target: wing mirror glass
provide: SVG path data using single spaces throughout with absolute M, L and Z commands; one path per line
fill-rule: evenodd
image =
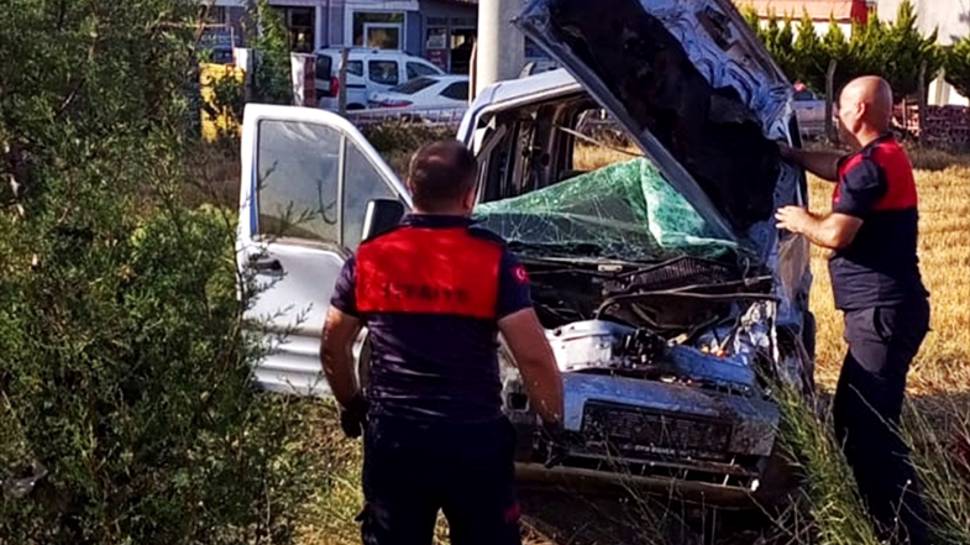
M 363 225 L 362 241 L 366 241 L 389 231 L 398 225 L 401 221 L 405 212 L 405 207 L 400 201 L 389 199 L 375 199 L 368 202 Z

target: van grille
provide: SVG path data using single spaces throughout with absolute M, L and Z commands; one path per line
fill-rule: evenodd
M 719 419 L 692 415 L 674 414 L 600 402 L 589 402 L 584 407 L 582 430 L 593 441 L 605 442 L 609 447 L 625 454 L 632 454 L 646 452 L 662 454 L 697 454 L 708 453 L 722 456 L 728 448 L 732 427 L 730 423 Z

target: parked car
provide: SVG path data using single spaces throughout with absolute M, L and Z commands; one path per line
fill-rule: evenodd
M 454 109 L 467 108 L 469 100 L 469 77 L 460 75 L 451 75 L 447 76 L 424 76 L 412 79 L 389 90 L 376 92 L 369 97 L 368 104 L 370 108 L 440 109 Z
M 802 89 L 794 92 L 792 105 L 802 136 L 813 138 L 824 136 L 825 132 L 826 121 L 825 117 L 826 105 L 824 98 L 818 97 L 815 93 L 808 89 Z
M 797 123 L 790 114 L 791 87 L 729 0 L 628 1 L 605 13 L 590 2 L 535 0 L 517 21 L 523 32 L 568 68 L 496 84 L 485 89 L 467 111 L 457 136 L 478 156 L 480 185 L 476 213 L 483 225 L 502 235 L 528 268 L 536 308 L 564 375 L 566 443 L 554 468 L 543 463 L 548 452 L 510 354 L 501 350 L 504 411 L 518 429 L 517 474 L 522 482 L 584 487 L 602 485 L 674 491 L 712 503 L 740 505 L 780 484 L 775 447 L 780 419 L 776 381 L 807 394 L 812 390 L 813 321 L 807 307 L 811 279 L 807 241 L 775 229 L 772 212 L 781 205 L 806 205 L 805 173 L 779 159 L 775 140 L 797 143 Z M 349 120 L 323 110 L 249 104 L 244 118 L 238 247 L 239 264 L 263 285 L 246 316 L 259 322 L 271 350 L 254 371 L 256 383 L 267 389 L 307 395 L 327 395 L 319 361 L 320 327 L 339 268 L 361 241 L 394 222 L 411 200 L 400 180 Z M 590 171 L 580 170 L 577 124 L 605 108 L 644 155 Z M 356 349 L 361 380 L 366 383 L 369 353 L 365 331 Z
M 407 54 L 402 51 L 354 48 L 348 52 L 347 77 L 347 110 L 357 110 L 366 108 L 369 95 L 379 91 L 385 91 L 417 77 L 445 75 L 442 70 L 425 59 Z M 339 77 L 341 65 L 341 50 L 337 48 L 326 48 L 317 51 L 315 68 L 316 88 L 319 107 L 333 111 L 338 110 L 339 86 Z

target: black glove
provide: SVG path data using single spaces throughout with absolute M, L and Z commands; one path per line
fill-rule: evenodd
M 346 406 L 341 408 L 340 413 L 340 424 L 343 431 L 348 438 L 355 439 L 361 436 L 366 422 L 366 417 L 368 408 L 368 404 L 362 395 L 358 393 Z
M 569 450 L 565 431 L 560 423 L 552 424 L 544 423 L 540 433 L 541 441 L 546 450 L 544 465 L 547 469 L 560 465 L 568 455 Z

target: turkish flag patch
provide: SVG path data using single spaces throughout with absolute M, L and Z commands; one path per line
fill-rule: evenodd
M 519 264 L 514 268 L 512 272 L 515 279 L 519 284 L 525 284 L 529 283 L 529 277 L 527 271 L 523 265 Z

